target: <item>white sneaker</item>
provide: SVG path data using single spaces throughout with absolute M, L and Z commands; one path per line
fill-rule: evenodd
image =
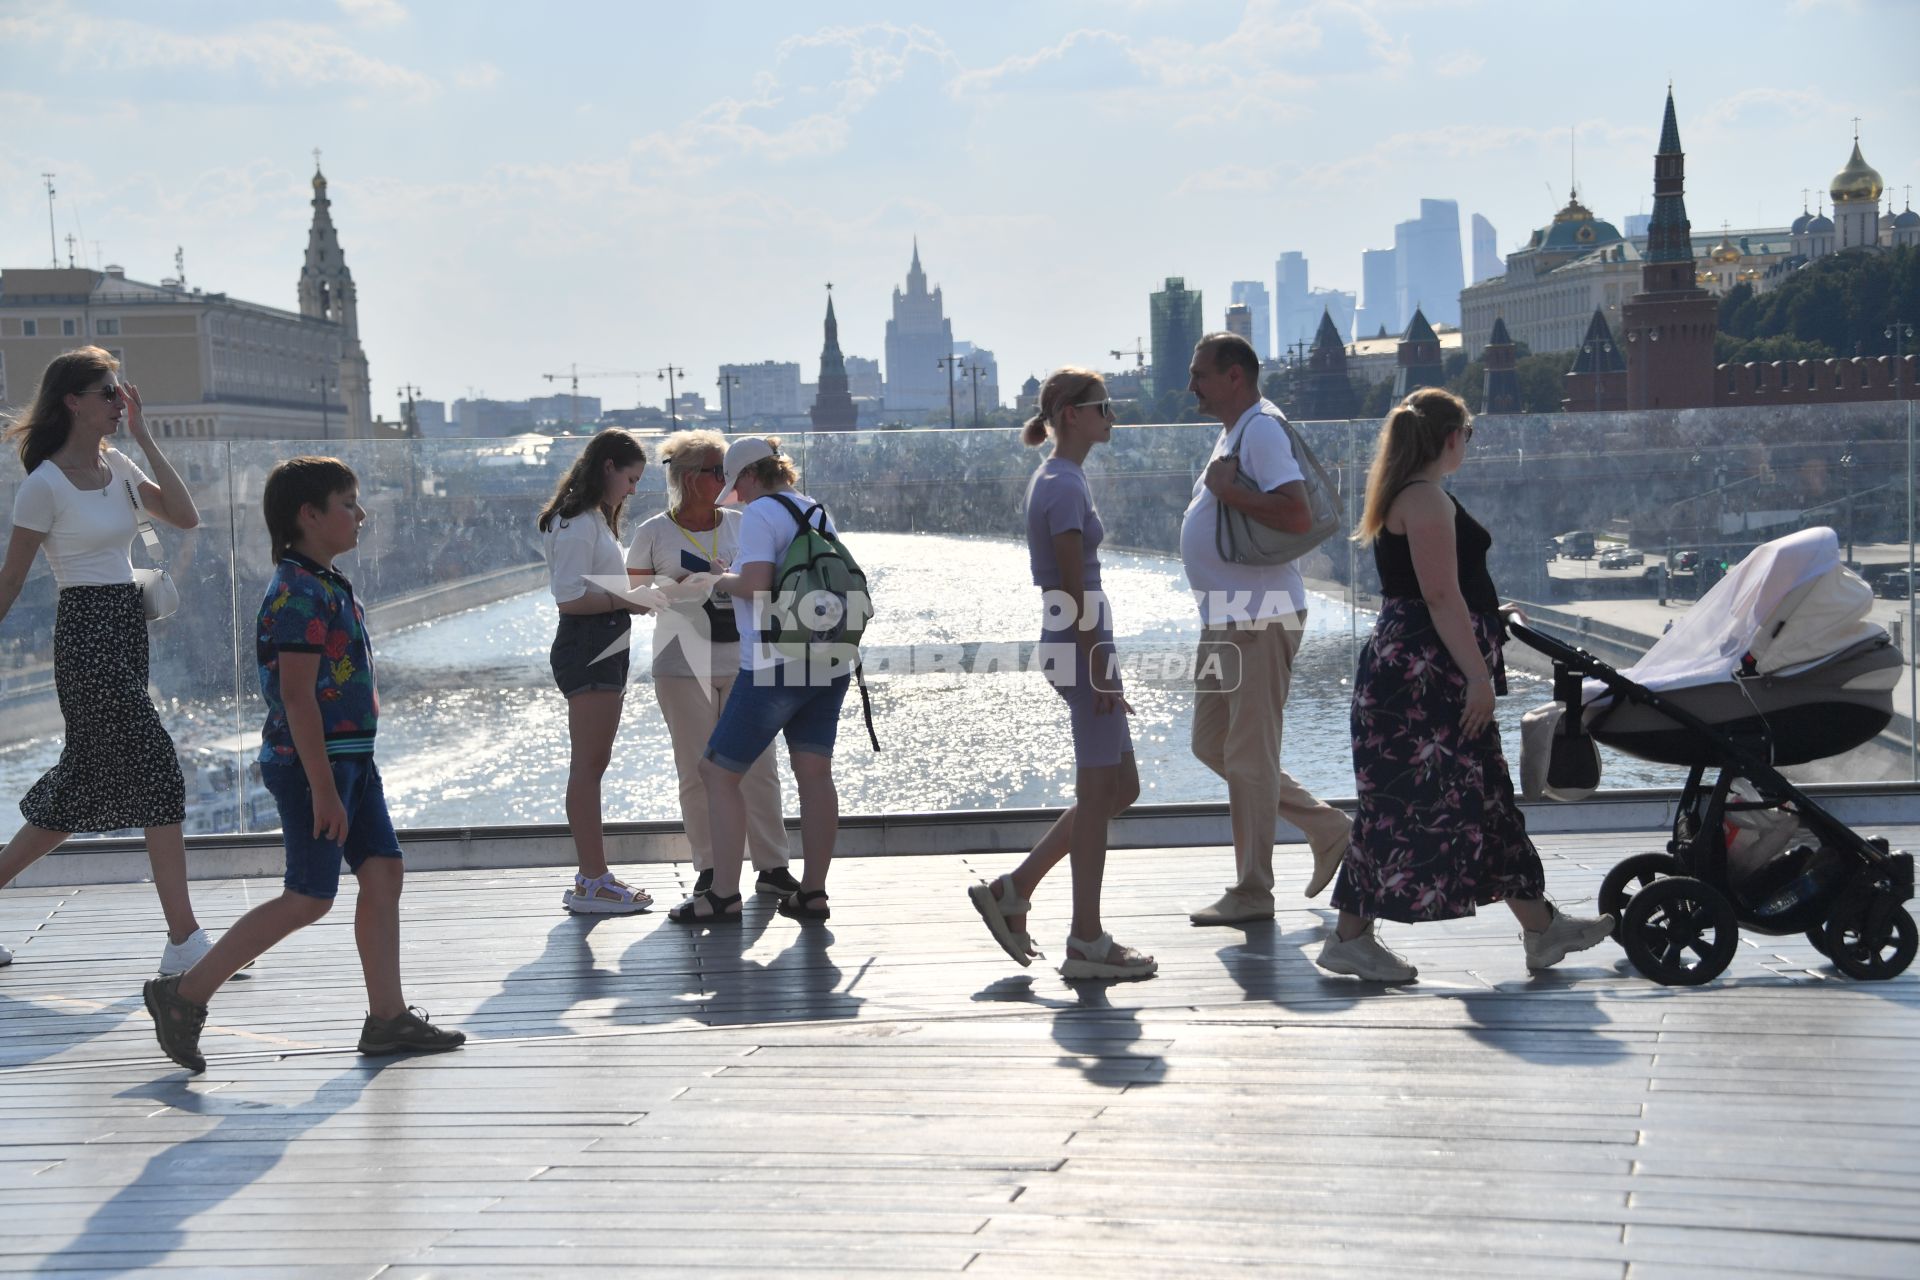
M 197 929 L 179 944 L 169 941 L 163 951 L 158 974 L 163 977 L 184 973 L 202 958 L 211 949 L 212 943 L 204 929 Z
M 1373 927 L 1350 940 L 1341 940 L 1336 930 L 1328 935 L 1316 962 L 1324 970 L 1389 984 L 1415 981 L 1418 972 L 1415 966 L 1380 942 Z
M 1555 908 L 1548 928 L 1538 933 L 1523 929 L 1521 933 L 1528 970 L 1539 971 L 1551 967 L 1571 953 L 1594 947 L 1611 936 L 1615 922 L 1611 915 L 1586 918 L 1567 916 Z
M 0 945 L 0 968 L 10 964 L 13 959 L 13 953 L 3 945 Z

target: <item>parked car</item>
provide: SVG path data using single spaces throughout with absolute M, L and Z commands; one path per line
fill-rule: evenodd
M 1603 569 L 1617 569 L 1638 566 L 1644 562 L 1644 555 L 1641 551 L 1624 548 L 1613 548 L 1599 555 L 1599 567 Z
M 1908 599 L 1912 594 L 1912 582 L 1907 568 L 1900 567 L 1881 576 L 1874 582 L 1874 591 L 1883 598 L 1892 599 Z
M 1697 550 L 1688 549 L 1674 552 L 1670 559 L 1670 567 L 1677 572 L 1689 572 L 1696 571 L 1699 567 L 1701 559 L 1701 553 Z
M 1560 555 L 1572 559 L 1584 559 L 1593 557 L 1595 553 L 1595 537 L 1591 531 L 1570 531 L 1558 536 L 1557 543 Z

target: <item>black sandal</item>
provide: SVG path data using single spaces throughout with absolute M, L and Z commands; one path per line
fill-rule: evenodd
M 682 903 L 669 910 L 667 914 L 669 921 L 678 924 L 701 924 L 717 920 L 738 921 L 741 917 L 741 895 L 737 893 L 723 898 L 707 889 L 694 893 Z M 707 914 L 700 914 L 697 909 L 702 900 L 709 909 Z
M 776 908 L 779 913 L 790 918 L 805 921 L 823 921 L 830 918 L 832 910 L 827 906 L 828 894 L 823 890 L 802 890 L 781 897 Z

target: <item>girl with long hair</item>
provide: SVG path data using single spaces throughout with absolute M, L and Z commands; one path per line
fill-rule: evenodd
M 653 900 L 644 890 L 625 884 L 607 867 L 601 807 L 602 784 L 618 731 L 628 673 L 631 615 L 641 610 L 618 593 L 626 580 L 625 558 L 618 540 L 622 510 L 644 471 L 647 456 L 639 440 L 620 428 L 607 428 L 592 437 L 538 518 L 559 618 L 550 658 L 555 682 L 568 704 L 570 758 L 565 807 L 579 867 L 572 887 L 562 897 L 568 910 L 585 914 L 629 914 L 645 910 Z
M 140 587 L 134 580 L 129 550 L 143 515 L 185 530 L 199 524 L 193 499 L 149 432 L 137 387 L 118 380 L 119 362 L 97 346 L 62 353 L 46 368 L 33 406 L 5 432 L 16 444 L 26 476 L 16 493 L 8 551 L 0 571 L 0 620 L 13 608 L 36 554 L 44 551 L 59 588 L 54 637 L 55 682 L 66 732 L 61 759 L 19 802 L 26 824 L 0 852 L 0 887 L 76 833 L 141 828 L 169 936 L 159 964 L 162 975 L 184 972 L 212 946 L 190 905 L 184 846 L 185 789 L 177 753 L 148 693 L 149 636 Z M 147 472 L 109 442 L 123 424 L 147 460 Z M 12 956 L 0 946 L 0 965 Z
M 1464 463 L 1474 427 L 1464 401 L 1439 387 L 1418 390 L 1387 415 L 1380 432 L 1355 541 L 1372 546 L 1382 588 L 1382 610 L 1358 660 L 1351 716 L 1358 808 L 1350 845 L 1331 899 L 1340 916 L 1316 961 L 1323 969 L 1383 982 L 1412 982 L 1418 969 L 1377 939 L 1377 919 L 1408 923 L 1473 916 L 1477 906 L 1504 901 L 1521 924 L 1526 966 L 1539 971 L 1608 937 L 1613 919 L 1568 917 L 1546 900 L 1543 865 L 1525 829 L 1494 718 L 1496 691 L 1504 691 L 1502 606 L 1486 564 L 1492 536 L 1440 484 Z
M 1082 466 L 1093 447 L 1111 440 L 1114 412 L 1102 378 L 1088 369 L 1066 367 L 1053 372 L 1042 387 L 1037 411 L 1024 428 L 1022 441 L 1032 448 L 1052 437 L 1053 447 L 1032 476 L 1026 498 L 1026 528 L 1032 578 L 1044 595 L 1040 651 L 1051 683 L 1068 707 L 1076 769 L 1075 799 L 1014 871 L 969 888 L 970 900 L 1008 956 L 1024 967 L 1040 956 L 1025 925 L 1031 898 L 1046 874 L 1064 857 L 1071 859 L 1072 923 L 1060 972 L 1067 978 L 1134 979 L 1152 977 L 1157 967 L 1153 957 L 1115 942 L 1101 921 L 1101 895 L 1109 821 L 1138 799 L 1140 785 L 1116 661 L 1110 611 L 1101 588 L 1098 549 L 1105 532 Z

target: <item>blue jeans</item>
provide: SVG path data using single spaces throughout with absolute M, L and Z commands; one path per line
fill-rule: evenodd
M 739 675 L 709 739 L 704 757 L 733 773 L 746 773 L 778 736 L 784 736 L 790 752 L 832 756 L 837 733 L 837 721 L 852 676 L 844 674 L 825 684 L 809 684 L 799 670 L 803 663 L 782 664 L 775 683 L 759 684 L 755 677 L 767 678 L 768 673 L 743 670 Z
M 356 873 L 368 857 L 403 857 L 388 812 L 380 774 L 371 756 L 335 757 L 329 761 L 334 784 L 348 816 L 346 840 L 336 844 L 313 834 L 314 810 L 312 791 L 301 764 L 263 763 L 259 766 L 263 783 L 275 799 L 282 822 L 287 868 L 283 883 L 286 890 L 311 897 L 330 900 L 337 896 L 342 864 Z

